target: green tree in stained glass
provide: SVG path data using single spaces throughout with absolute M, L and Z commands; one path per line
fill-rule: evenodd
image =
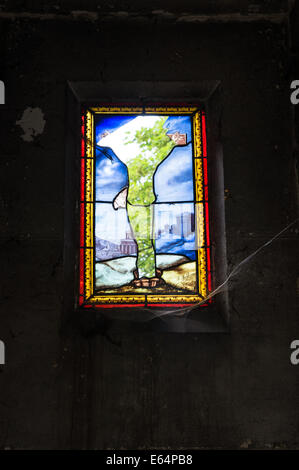
M 142 127 L 134 132 L 128 132 L 125 144 L 138 144 L 141 151 L 135 156 L 126 160 L 126 164 L 128 172 L 128 187 L 122 190 L 116 197 L 113 202 L 114 208 L 122 207 L 126 207 L 129 219 L 138 249 L 137 258 L 137 269 L 134 274 L 135 276 L 133 283 L 136 287 L 154 287 L 164 283 L 160 271 L 156 269 L 156 258 L 154 238 L 153 215 L 153 204 L 156 198 L 153 185 L 155 172 L 158 166 L 170 153 L 176 145 L 182 145 L 186 144 L 186 136 L 177 132 L 171 135 L 167 135 L 167 130 L 164 126 L 168 116 L 159 118 L 152 127 Z

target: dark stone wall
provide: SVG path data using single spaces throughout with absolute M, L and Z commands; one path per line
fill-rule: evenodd
M 66 81 L 73 81 L 156 81 L 221 80 L 223 93 L 222 134 L 226 196 L 226 231 L 229 270 L 297 217 L 296 144 L 298 117 L 289 100 L 289 82 L 298 76 L 298 6 L 290 12 L 286 1 L 236 2 L 203 2 L 200 8 L 192 1 L 178 2 L 135 2 L 83 2 L 76 1 L 34 2 L 6 1 L 0 8 L 0 79 L 6 83 L 6 104 L 0 106 L 1 270 L 1 300 L 0 337 L 6 344 L 6 364 L 0 368 L 0 447 L 33 449 L 78 448 L 235 448 L 298 447 L 298 405 L 299 367 L 289 364 L 290 342 L 299 338 L 298 307 L 296 303 L 296 282 L 298 259 L 298 227 L 294 226 L 242 268 L 231 283 L 229 291 L 231 323 L 229 334 L 196 334 L 138 333 L 110 328 L 101 335 L 84 337 L 71 327 L 66 334 L 60 330 L 63 293 L 63 261 L 64 159 L 65 155 Z M 33 136 L 30 126 L 41 132 Z M 39 108 L 33 117 L 29 108 Z M 22 124 L 30 128 L 23 133 Z

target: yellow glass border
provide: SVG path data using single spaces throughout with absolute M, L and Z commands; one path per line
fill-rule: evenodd
M 93 178 L 94 174 L 94 117 L 92 112 L 88 111 L 86 113 L 86 148 L 85 183 L 85 248 L 84 252 L 85 270 L 84 268 L 85 276 L 85 299 L 90 298 L 93 294 L 94 289 L 93 268 L 93 258 L 94 254 L 93 249 L 93 228 L 94 206 L 93 202 L 94 188 Z
M 89 109 L 96 114 L 141 114 L 143 113 L 143 109 L 144 108 L 135 106 L 131 107 L 126 106 L 120 107 L 115 106 L 112 106 L 108 107 L 93 107 Z
M 203 171 L 201 133 L 201 113 L 196 107 L 190 106 L 164 106 L 150 107 L 108 106 L 90 107 L 86 112 L 86 150 L 85 191 L 85 252 L 84 256 L 85 286 L 85 302 L 92 305 L 135 304 L 196 303 L 202 301 L 207 295 L 206 253 L 206 249 L 201 247 L 204 245 L 205 226 L 203 202 Z M 193 157 L 195 192 L 196 239 L 196 243 L 198 255 L 198 294 L 183 295 L 179 294 L 169 295 L 153 295 L 149 294 L 139 295 L 140 294 L 124 295 L 119 294 L 111 295 L 94 295 L 94 258 L 93 242 L 94 236 L 93 232 L 94 230 L 94 163 L 94 114 L 150 114 L 189 115 L 193 116 Z

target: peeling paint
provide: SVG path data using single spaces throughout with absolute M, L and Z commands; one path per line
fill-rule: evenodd
M 248 449 L 252 444 L 252 440 L 250 439 L 246 439 L 245 441 L 241 443 L 240 448 L 243 449 Z
M 39 107 L 33 108 L 29 107 L 24 110 L 22 117 L 19 121 L 16 121 L 16 125 L 19 125 L 22 129 L 24 133 L 21 137 L 24 141 L 28 142 L 32 142 L 36 136 L 43 133 L 46 122 L 44 118 L 44 114 Z
M 138 21 L 151 22 L 157 20 L 178 23 L 206 23 L 210 22 L 217 23 L 240 23 L 267 22 L 277 24 L 283 23 L 288 20 L 289 12 L 271 13 L 253 13 L 249 11 L 248 13 L 231 13 L 201 14 L 179 13 L 161 10 L 153 10 L 146 13 L 138 11 L 129 11 L 97 12 L 81 10 L 74 10 L 67 14 L 56 13 L 8 12 L 0 12 L 0 19 L 8 19 L 13 20 L 22 19 L 26 19 L 46 21 L 54 20 L 67 21 L 104 21 L 114 22 L 125 21 Z
M 78 20 L 82 19 L 83 20 L 92 21 L 96 21 L 98 18 L 98 13 L 96 12 L 80 10 L 74 10 L 71 12 L 71 16 L 75 19 Z
M 288 16 L 284 13 L 271 14 L 249 13 L 250 14 L 245 15 L 241 13 L 223 14 L 208 15 L 184 14 L 177 18 L 177 23 L 205 23 L 209 22 L 220 23 L 242 23 L 263 22 L 278 23 L 276 24 L 282 23 L 286 20 Z

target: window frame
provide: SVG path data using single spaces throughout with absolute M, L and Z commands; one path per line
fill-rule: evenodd
M 65 233 L 64 270 L 65 276 L 63 317 L 66 324 L 76 319 L 83 328 L 97 331 L 97 325 L 102 323 L 103 319 L 119 323 L 125 321 L 140 327 L 140 318 L 143 314 L 148 329 L 156 329 L 170 331 L 220 331 L 228 331 L 228 295 L 224 292 L 219 294 L 203 308 L 197 305 L 186 315 L 178 317 L 175 310 L 176 304 L 162 305 L 157 302 L 146 307 L 140 306 L 124 309 L 124 304 L 97 305 L 79 302 L 79 284 L 82 280 L 82 251 L 79 255 L 78 246 L 82 246 L 80 239 L 80 220 L 82 224 L 82 200 L 80 183 L 82 150 L 82 124 L 81 119 L 82 111 L 99 108 L 99 102 L 102 108 L 117 107 L 121 109 L 133 105 L 139 107 L 143 113 L 147 107 L 156 112 L 158 108 L 178 108 L 178 113 L 182 112 L 182 106 L 189 108 L 197 108 L 203 111 L 208 120 L 206 130 L 209 149 L 209 165 L 205 170 L 211 189 L 209 213 L 212 251 L 209 272 L 213 271 L 213 276 L 207 276 L 209 291 L 213 290 L 224 278 L 226 270 L 224 217 L 224 190 L 220 193 L 223 188 L 223 171 L 221 146 L 217 134 L 219 134 L 220 99 L 221 93 L 219 81 L 196 85 L 198 91 L 193 97 L 182 96 L 176 91 L 173 82 L 169 83 L 169 89 L 164 81 L 158 88 L 165 93 L 154 99 L 151 93 L 148 98 L 139 94 L 141 85 L 136 82 L 126 83 L 129 92 L 130 100 L 124 100 L 125 92 L 119 96 L 120 87 L 116 83 L 102 84 L 87 82 L 68 83 L 67 98 L 67 123 L 65 185 Z M 207 158 L 206 141 L 200 141 L 201 157 L 195 153 L 194 157 Z M 163 320 L 155 311 L 162 308 L 165 313 Z M 89 145 L 88 140 L 84 134 L 84 145 Z M 149 309 L 153 311 L 153 315 L 148 314 Z

